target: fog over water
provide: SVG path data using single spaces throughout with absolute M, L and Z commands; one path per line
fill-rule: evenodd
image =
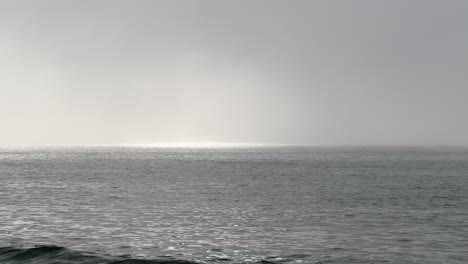
M 214 142 L 266 144 L 350 145 L 369 144 L 430 144 L 455 145 L 468 144 L 468 124 L 466 120 L 468 92 L 468 1 L 397 0 L 389 1 L 358 0 L 354 1 L 266 1 L 136 1 L 0 0 L 0 146 L 83 144 L 165 144 L 187 142 L 207 143 Z

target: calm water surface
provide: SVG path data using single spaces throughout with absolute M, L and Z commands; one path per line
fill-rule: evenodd
M 0 149 L 0 257 L 0 263 L 105 263 L 122 260 L 126 263 L 138 263 L 138 259 L 150 259 L 154 262 L 189 261 L 208 263 L 419 263 L 468 263 L 468 149 L 402 147 L 397 148 L 227 148 L 207 149 L 104 148 L 36 149 Z M 35 245 L 55 245 L 41 247 L 34 249 Z

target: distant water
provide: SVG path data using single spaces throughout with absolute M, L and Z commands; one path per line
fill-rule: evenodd
M 243 148 L 191 149 L 121 148 L 25 149 L 0 149 L 0 263 L 193 263 L 372 263 L 438 263 L 468 264 L 468 149 L 432 148 Z

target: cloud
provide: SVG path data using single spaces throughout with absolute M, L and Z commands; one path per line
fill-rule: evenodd
M 463 113 L 468 112 L 465 101 L 467 97 L 468 35 L 466 31 L 468 4 L 464 1 L 274 1 L 48 1 L 0 1 L 0 105 L 3 123 L 0 133 L 0 145 L 96 144 L 206 142 L 280 143 L 321 145 L 338 144 L 468 144 L 468 125 L 463 120 Z

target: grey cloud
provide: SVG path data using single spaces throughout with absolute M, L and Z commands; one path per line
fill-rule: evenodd
M 1 0 L 0 5 L 0 69 L 4 76 L 0 80 L 0 108 L 3 122 L 0 134 L 0 145 L 101 144 L 203 142 L 236 142 L 326 145 L 333 144 L 468 144 L 468 125 L 463 116 L 468 112 L 467 100 L 468 38 L 468 5 L 466 1 L 374 1 L 368 0 L 346 1 L 282 1 L 278 0 L 236 1 L 66 1 Z

